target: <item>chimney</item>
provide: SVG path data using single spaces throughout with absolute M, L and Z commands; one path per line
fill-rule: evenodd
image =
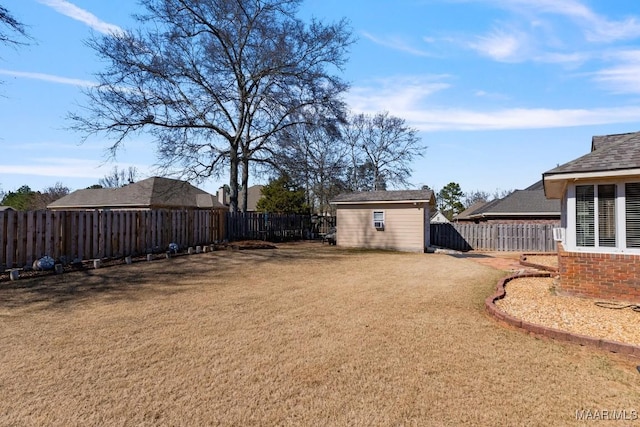
M 227 192 L 225 191 L 225 187 L 223 186 L 218 189 L 217 194 L 217 198 L 218 202 L 226 206 L 230 205 L 229 204 L 229 196 Z

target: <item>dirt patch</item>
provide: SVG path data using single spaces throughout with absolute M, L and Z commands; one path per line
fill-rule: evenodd
M 0 425 L 522 425 L 565 425 L 575 423 L 576 410 L 611 408 L 634 410 L 640 398 L 634 361 L 591 349 L 539 339 L 497 325 L 484 311 L 484 298 L 491 293 L 502 272 L 466 259 L 434 254 L 405 254 L 381 251 L 346 250 L 319 244 L 305 246 L 279 245 L 277 250 L 215 252 L 28 280 L 19 288 L 0 287 L 0 388 L 5 398 L 0 400 Z
M 557 254 L 522 254 L 521 261 L 532 266 L 537 266 L 544 270 L 553 271 L 558 271 L 559 266 Z
M 469 252 L 456 255 L 456 257 L 465 259 L 496 269 L 508 272 L 530 271 L 534 269 L 533 267 L 527 267 L 520 264 L 520 253 L 510 252 Z
M 224 248 L 228 249 L 230 248 L 235 250 L 242 249 L 248 250 L 255 249 L 277 249 L 277 246 L 271 243 L 265 241 L 251 240 L 244 240 L 246 241 L 241 241 L 226 243 L 227 244 L 216 245 L 216 248 Z

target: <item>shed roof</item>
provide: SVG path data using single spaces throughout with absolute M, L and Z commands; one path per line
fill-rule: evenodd
M 107 208 L 224 208 L 217 200 L 215 196 L 195 187 L 187 182 L 163 177 L 153 177 L 119 188 L 111 188 L 78 190 L 48 205 L 50 209 Z
M 330 203 L 335 204 L 363 203 L 384 202 L 415 202 L 419 201 L 424 202 L 431 202 L 434 196 L 432 190 L 396 190 L 394 191 L 368 191 L 348 193 L 344 193 L 334 198 Z

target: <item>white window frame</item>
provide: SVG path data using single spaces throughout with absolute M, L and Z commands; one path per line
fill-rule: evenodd
M 384 230 L 385 226 L 385 211 L 383 210 L 374 210 L 372 214 L 372 224 L 375 229 L 380 230 Z M 376 217 L 377 215 L 378 213 L 378 218 Z
M 565 245 L 565 249 L 571 251 L 593 253 L 623 253 L 640 254 L 640 248 L 631 247 L 627 247 L 626 208 L 626 184 L 640 183 L 640 178 L 621 181 L 605 180 L 576 182 L 568 185 L 566 196 L 566 205 L 563 204 L 563 214 L 566 219 L 566 225 L 567 229 Z M 595 242 L 594 246 L 577 246 L 577 215 L 576 211 L 577 201 L 577 195 L 576 186 L 587 185 L 594 186 L 594 196 Z M 615 246 L 600 246 L 599 241 L 599 220 L 598 185 L 609 185 L 613 183 L 616 187 L 615 192 L 615 228 L 616 241 Z

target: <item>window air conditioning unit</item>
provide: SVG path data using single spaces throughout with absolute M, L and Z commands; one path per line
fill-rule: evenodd
M 374 221 L 374 228 L 379 229 L 383 229 L 384 227 L 384 222 L 382 221 Z
M 560 242 L 564 241 L 565 237 L 565 228 L 557 227 L 559 228 L 553 228 L 553 238 L 556 242 Z

